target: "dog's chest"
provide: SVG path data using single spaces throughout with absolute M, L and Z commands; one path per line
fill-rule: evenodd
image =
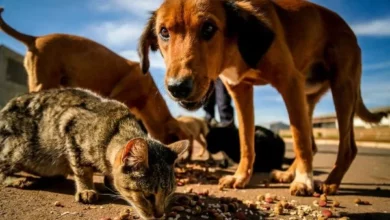
M 235 68 L 229 68 L 225 70 L 219 75 L 220 79 L 230 85 L 236 85 L 240 82 L 240 78 L 238 73 L 237 72 Z
M 236 69 L 237 68 L 229 68 L 225 70 L 218 76 L 222 79 L 221 80 L 232 86 L 236 85 L 242 82 L 258 85 L 263 85 L 268 83 L 264 80 L 262 80 L 260 75 L 260 71 L 252 70 L 247 71 L 243 74 L 239 74 Z

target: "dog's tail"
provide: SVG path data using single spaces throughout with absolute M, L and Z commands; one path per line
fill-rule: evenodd
M 360 117 L 363 121 L 370 123 L 378 123 L 383 119 L 381 118 L 387 117 L 387 113 L 383 112 L 374 113 L 370 112 L 364 104 L 363 101 L 360 88 L 359 87 L 359 91 L 356 109 L 356 115 Z
M 34 45 L 36 38 L 36 37 L 24 34 L 19 32 L 11 27 L 3 20 L 2 16 L 1 16 L 4 9 L 3 7 L 0 7 L 0 29 L 4 31 L 7 34 L 14 38 L 23 43 L 29 48 L 30 48 Z

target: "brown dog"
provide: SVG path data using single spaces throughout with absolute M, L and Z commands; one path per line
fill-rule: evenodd
M 190 134 L 188 138 L 190 142 L 190 146 L 188 148 L 188 154 L 185 160 L 188 161 L 190 160 L 193 152 L 193 142 L 196 141 L 201 145 L 202 149 L 202 150 L 198 156 L 202 156 L 205 152 L 207 148 L 206 137 L 207 133 L 208 135 L 209 129 L 207 123 L 204 119 L 199 118 L 190 116 L 178 116 L 176 118 L 184 129 L 187 129 L 187 133 Z
M 103 46 L 91 40 L 77 36 L 61 34 L 53 34 L 37 37 L 26 35 L 18 32 L 6 24 L 0 16 L 0 28 L 6 33 L 25 44 L 28 49 L 24 61 L 25 67 L 28 73 L 28 84 L 30 92 L 59 87 L 80 87 L 92 90 L 104 96 L 112 98 L 125 103 L 135 115 L 142 120 L 151 136 L 167 144 L 180 139 L 187 139 L 188 134 L 183 131 L 176 120 L 172 117 L 164 100 L 157 88 L 153 79 L 150 75 L 144 75 L 139 67 L 139 63 L 130 61 L 125 59 Z M 0 8 L 0 14 L 4 9 Z
M 219 76 L 223 79 L 234 101 L 238 116 L 241 152 L 241 158 L 236 174 L 222 178 L 219 183 L 224 186 L 243 187 L 250 181 L 255 154 L 254 147 L 254 119 L 253 86 L 271 84 L 282 96 L 288 112 L 294 141 L 295 161 L 287 172 L 273 172 L 273 178 L 283 182 L 293 181 L 290 187 L 291 195 L 309 195 L 313 192 L 312 160 L 315 147 L 310 123 L 315 105 L 323 94 L 330 88 L 332 92 L 339 125 L 340 142 L 337 160 L 334 168 L 321 188 L 324 193 L 332 194 L 336 192 L 344 176 L 356 155 L 357 151 L 353 133 L 353 117 L 355 113 L 367 122 L 379 122 L 383 115 L 370 113 L 363 103 L 360 90 L 361 70 L 361 53 L 356 37 L 351 29 L 341 17 L 329 10 L 310 2 L 298 0 L 282 0 L 278 1 L 264 0 L 165 0 L 158 10 L 153 13 L 140 40 L 139 51 L 143 73 L 147 72 L 149 67 L 148 54 L 149 47 L 155 51 L 159 49 L 163 56 L 167 67 L 165 83 L 170 95 L 184 107 L 188 109 L 197 109 L 203 104 L 212 90 L 212 82 Z

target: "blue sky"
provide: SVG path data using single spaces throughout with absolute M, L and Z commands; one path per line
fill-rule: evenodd
M 137 41 L 148 16 L 148 12 L 158 7 L 162 0 L 72 0 L 64 1 L 42 0 L 37 1 L 25 0 L 0 0 L 0 5 L 4 7 L 3 17 L 10 25 L 24 33 L 35 35 L 43 35 L 56 32 L 80 35 L 94 40 L 106 46 L 116 52 L 129 59 L 139 60 L 135 52 Z M 316 0 L 313 1 L 338 13 L 350 24 L 357 35 L 363 54 L 363 68 L 362 91 L 364 101 L 368 107 L 375 107 L 390 105 L 390 5 L 388 0 Z M 283 102 L 279 94 L 271 86 L 255 87 L 255 115 L 257 124 L 265 124 L 275 121 L 283 121 L 288 123 L 288 116 Z M 184 114 L 190 114 L 200 116 L 204 115 L 203 109 L 196 112 L 188 112 L 181 108 L 167 96 L 163 85 L 164 65 L 161 56 L 157 53 L 152 55 L 152 67 L 151 72 L 173 115 Z M 334 112 L 334 108 L 330 93 L 328 93 L 316 107 L 315 115 L 319 115 Z M 4 44 L 24 55 L 26 48 L 21 43 L 0 32 L 0 44 Z

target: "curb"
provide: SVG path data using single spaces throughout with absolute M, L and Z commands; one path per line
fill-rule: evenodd
M 390 143 L 382 142 L 376 142 L 360 141 L 356 141 L 356 145 L 359 147 L 375 148 L 384 149 L 390 149 Z M 337 140 L 319 139 L 321 140 L 315 140 L 316 144 L 319 145 L 319 144 L 326 145 L 336 145 L 336 147 L 339 143 L 339 141 Z M 292 138 L 283 138 L 283 140 L 287 143 L 292 143 Z

